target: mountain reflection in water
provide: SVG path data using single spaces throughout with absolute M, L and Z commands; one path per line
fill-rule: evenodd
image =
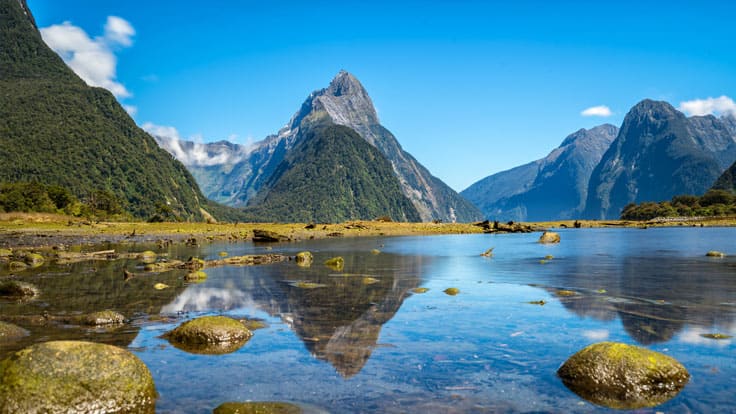
M 310 268 L 298 268 L 292 263 L 254 268 L 244 267 L 208 269 L 211 275 L 206 283 L 189 286 L 170 303 L 162 307 L 161 313 L 223 311 L 238 309 L 259 310 L 279 318 L 295 332 L 312 355 L 331 364 L 343 377 L 348 378 L 360 372 L 377 344 L 382 325 L 391 319 L 414 288 L 419 286 L 422 265 L 428 262 L 428 258 L 384 254 L 379 257 L 365 253 L 344 255 L 347 265 L 345 271 L 339 272 L 322 265 L 316 260 Z M 307 281 L 310 285 L 298 283 Z

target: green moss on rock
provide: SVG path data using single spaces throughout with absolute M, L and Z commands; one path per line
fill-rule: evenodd
M 38 267 L 42 265 L 45 261 L 44 257 L 42 255 L 35 253 L 28 253 L 24 258 L 25 263 L 29 265 L 31 267 Z
M 53 341 L 34 345 L 16 352 L 0 363 L 0 413 L 59 412 L 91 412 L 106 413 L 121 412 L 154 413 L 156 392 L 152 376 L 145 364 L 129 351 L 110 345 L 78 341 Z
M 539 243 L 546 244 L 559 243 L 561 239 L 560 240 L 560 236 L 558 233 L 549 231 L 545 231 L 540 237 L 538 241 Z
M 341 256 L 337 256 L 329 259 L 324 262 L 325 265 L 335 270 L 341 271 L 344 267 L 344 260 Z
M 213 414 L 299 414 L 303 412 L 301 408 L 293 404 L 282 402 L 226 402 L 217 407 L 213 412 Z
M 79 323 L 83 325 L 94 326 L 110 325 L 117 324 L 121 324 L 125 322 L 125 316 L 117 312 L 110 310 L 100 311 L 91 313 L 83 316 L 79 318 Z
M 207 279 L 208 277 L 207 273 L 203 271 L 199 270 L 200 271 L 194 271 L 189 273 L 185 275 L 184 279 L 188 282 L 201 282 Z
M 588 346 L 572 356 L 560 367 L 557 373 L 567 387 L 581 397 L 593 403 L 607 407 L 619 409 L 634 409 L 659 405 L 669 400 L 679 393 L 689 380 L 690 376 L 687 370 L 676 360 L 666 355 L 636 346 L 611 342 L 602 342 Z
M 223 316 L 205 316 L 185 322 L 175 329 L 163 335 L 173 346 L 188 352 L 202 354 L 221 354 L 233 352 L 245 344 L 252 335 L 251 331 L 242 323 L 234 319 Z
M 310 267 L 313 260 L 313 256 L 311 252 L 307 251 L 303 251 L 296 254 L 295 258 L 296 264 L 303 267 Z
M 28 335 L 28 331 L 15 325 L 8 323 L 0 321 L 0 343 L 6 343 L 15 341 L 27 335 Z

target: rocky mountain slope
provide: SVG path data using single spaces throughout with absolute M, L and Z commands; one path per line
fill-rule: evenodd
M 574 218 L 584 209 L 587 196 L 588 182 L 591 173 L 618 133 L 618 128 L 612 125 L 604 124 L 588 130 L 582 129 L 566 137 L 562 144 L 546 157 L 518 167 L 489 176 L 475 183 L 460 193 L 480 208 L 486 218 L 503 221 L 537 221 Z
M 674 195 L 687 194 L 699 195 L 705 193 L 736 158 L 736 140 L 728 120 L 711 116 L 689 118 L 665 102 L 644 100 L 633 107 L 626 116 L 617 137 L 591 175 L 586 206 L 583 217 L 596 219 L 617 218 L 625 205 L 634 202 L 670 200 Z
M 201 209 L 207 202 L 193 178 L 184 166 L 159 147 L 154 139 L 136 125 L 108 90 L 87 86 L 43 41 L 25 0 L 0 0 L 0 111 L 0 182 L 32 181 L 65 187 L 82 199 L 101 189 L 114 195 L 125 210 L 139 218 L 147 218 L 164 210 L 181 219 L 203 219 Z
M 419 222 L 420 216 L 413 204 L 402 194 L 399 182 L 393 173 L 391 165 L 377 149 L 369 144 L 351 128 L 330 124 L 315 126 L 301 132 L 296 146 L 284 158 L 245 209 L 249 221 L 338 222 L 387 216 L 396 221 Z
M 447 221 L 470 221 L 481 218 L 481 214 L 474 206 L 437 178 L 431 175 L 428 170 L 403 149 L 395 137 L 381 125 L 371 100 L 365 89 L 355 77 L 347 72 L 341 70 L 327 88 L 313 92 L 284 128 L 246 150 L 237 147 L 233 150 L 227 150 L 227 154 L 247 152 L 246 157 L 232 157 L 233 161 L 206 165 L 191 163 L 186 164 L 203 187 L 206 194 L 213 199 L 234 206 L 245 206 L 271 176 L 276 168 L 296 144 L 297 137 L 303 128 L 303 121 L 318 117 L 335 124 L 346 126 L 354 130 L 366 141 L 378 149 L 390 163 L 395 174 L 399 181 L 402 192 L 414 205 L 422 221 L 437 219 Z M 171 140 L 159 138 L 160 145 L 175 155 Z M 210 148 L 208 143 L 206 151 L 218 151 Z

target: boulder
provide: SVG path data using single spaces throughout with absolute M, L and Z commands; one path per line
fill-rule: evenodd
M 254 233 L 253 238 L 253 242 L 273 242 L 288 241 L 291 239 L 288 237 L 269 230 L 254 229 L 253 232 Z
M 103 310 L 105 311 L 100 311 L 81 316 L 78 321 L 81 325 L 95 326 L 110 325 L 117 324 L 121 324 L 125 322 L 125 317 L 121 314 L 117 312 L 110 310 Z
M 0 282 L 0 297 L 8 297 L 16 299 L 26 299 L 34 297 L 39 294 L 37 287 L 29 283 L 12 280 L 8 281 Z
M 34 268 L 37 267 L 41 266 L 44 262 L 45 260 L 43 256 L 39 254 L 35 253 L 28 253 L 24 258 L 25 263 L 29 266 Z
M 194 271 L 186 274 L 184 278 L 185 281 L 190 282 L 202 282 L 208 278 L 208 274 L 203 271 L 199 270 L 198 271 Z
M 305 267 L 309 267 L 311 264 L 313 260 L 313 256 L 311 252 L 307 251 L 303 251 L 296 254 L 295 259 L 297 265 Z
M 544 231 L 542 235 L 540 237 L 538 241 L 541 243 L 545 244 L 558 243 L 560 242 L 560 236 L 558 233 L 549 231 Z
M 225 316 L 205 316 L 185 322 L 178 327 L 163 336 L 174 346 L 187 352 L 198 354 L 224 354 L 234 352 L 245 344 L 252 335 L 251 331 L 241 322 Z
M 687 370 L 676 360 L 666 355 L 636 346 L 611 342 L 602 342 L 588 346 L 572 356 L 558 369 L 557 373 L 567 387 L 581 397 L 593 403 L 614 409 L 635 409 L 654 406 L 664 403 L 679 393 L 689 380 L 690 376 Z
M 129 351 L 110 345 L 78 341 L 53 341 L 34 345 L 16 352 L 0 363 L 0 412 L 7 413 L 75 412 L 116 413 L 123 412 L 154 413 L 156 392 L 152 376 L 145 364 Z
M 0 321 L 0 344 L 5 343 L 12 342 L 17 340 L 23 337 L 28 335 L 28 331 L 15 325 L 8 323 Z
M 214 409 L 213 414 L 299 414 L 304 411 L 298 406 L 289 403 L 281 402 L 226 402 Z
M 337 256 L 329 259 L 324 262 L 325 265 L 335 270 L 340 271 L 344 268 L 344 260 L 341 256 Z
M 712 250 L 714 251 L 708 251 L 706 254 L 707 257 L 711 257 L 722 258 L 726 256 L 725 253 L 718 251 Z

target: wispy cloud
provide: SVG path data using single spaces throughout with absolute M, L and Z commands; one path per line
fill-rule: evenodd
M 116 76 L 117 59 L 115 52 L 121 47 L 128 47 L 132 45 L 132 38 L 135 34 L 135 30 L 130 23 L 120 17 L 108 16 L 103 35 L 92 38 L 81 28 L 68 21 L 40 29 L 41 34 L 46 44 L 62 57 L 69 67 L 89 85 L 106 88 L 118 98 L 130 98 L 131 94 L 123 84 L 117 81 Z
M 717 115 L 729 115 L 736 116 L 736 102 L 732 99 L 724 95 L 717 98 L 696 99 L 688 101 L 681 102 L 678 109 L 690 116 Z
M 123 105 L 123 107 L 130 116 L 133 117 L 137 114 L 138 110 L 138 109 L 136 106 L 132 105 Z
M 184 141 L 175 127 L 158 125 L 148 122 L 142 125 L 142 128 L 155 137 L 160 146 L 169 152 L 179 161 L 188 166 L 206 166 L 234 164 L 243 160 L 251 152 L 252 146 L 235 144 L 230 145 L 218 144 L 206 144 L 202 143 L 202 135 L 196 135 Z
M 604 117 L 608 117 L 612 115 L 611 109 L 607 106 L 603 105 L 593 106 L 581 111 L 581 115 L 586 117 L 595 116 Z

